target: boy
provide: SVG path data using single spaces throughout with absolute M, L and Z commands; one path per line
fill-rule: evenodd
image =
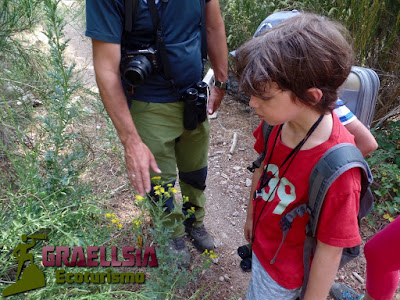
M 296 299 L 300 294 L 300 288 L 303 282 L 303 249 L 305 237 L 305 228 L 309 216 L 297 217 L 283 242 L 279 222 L 283 214 L 306 202 L 308 198 L 308 180 L 313 167 L 328 149 L 339 143 L 354 143 L 354 138 L 343 126 L 336 115 L 331 113 L 338 95 L 337 91 L 349 74 L 353 60 L 352 48 L 342 34 L 345 30 L 342 26 L 326 19 L 312 14 L 302 13 L 287 20 L 249 41 L 237 50 L 236 57 L 242 89 L 251 95 L 250 106 L 254 108 L 259 117 L 275 127 L 268 140 L 266 157 L 264 163 L 254 174 L 251 194 L 245 227 L 245 237 L 252 245 L 252 276 L 247 295 L 248 299 Z M 353 247 L 361 242 L 357 221 L 359 203 L 361 175 L 359 169 L 351 169 L 338 178 L 332 185 L 326 196 L 320 219 L 317 236 L 318 242 L 311 266 L 310 275 L 304 299 L 326 299 L 327 295 L 335 277 L 344 247 Z M 264 145 L 261 126 L 253 133 L 256 138 L 255 149 L 259 152 L 263 151 Z

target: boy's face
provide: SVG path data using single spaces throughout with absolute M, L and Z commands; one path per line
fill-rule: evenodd
M 304 109 L 304 105 L 301 104 L 301 102 L 293 100 L 293 93 L 290 91 L 284 91 L 280 89 L 278 85 L 274 82 L 268 82 L 265 87 L 265 91 L 262 95 L 267 99 L 262 99 L 256 96 L 252 96 L 249 103 L 250 107 L 254 108 L 255 112 L 261 119 L 265 120 L 268 124 L 273 126 L 277 125 L 282 124 L 288 121 L 294 120 L 299 113 Z

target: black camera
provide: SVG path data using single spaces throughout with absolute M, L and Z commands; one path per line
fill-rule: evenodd
M 184 128 L 188 130 L 192 130 L 196 129 L 198 124 L 204 122 L 207 118 L 207 111 L 206 113 L 207 105 L 207 100 L 208 96 L 207 91 L 208 86 L 206 82 L 200 81 L 194 85 L 194 87 L 188 89 L 183 97 L 184 102 L 185 100 L 184 115 Z
M 154 47 L 150 46 L 146 48 L 129 51 L 123 51 L 120 69 L 122 76 L 131 86 L 136 87 L 142 85 L 145 80 L 153 71 L 158 69 L 159 67 L 157 60 L 157 51 Z
M 246 272 L 250 272 L 251 271 L 252 257 L 252 246 L 251 244 L 247 244 L 247 245 L 240 246 L 237 250 L 238 254 L 242 259 L 241 263 L 240 261 L 240 266 L 242 270 Z

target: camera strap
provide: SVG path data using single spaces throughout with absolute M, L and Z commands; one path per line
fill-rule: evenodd
M 204 66 L 207 60 L 207 39 L 206 28 L 205 9 L 205 0 L 200 0 L 201 10 L 201 51 L 203 63 L 203 68 L 204 70 Z
M 162 28 L 161 21 L 164 11 L 166 5 L 168 1 L 166 0 L 161 0 L 161 18 L 159 17 L 155 2 L 155 0 L 147 0 L 148 5 L 153 25 L 153 31 L 154 37 L 156 44 L 156 49 L 159 51 L 163 72 L 162 71 L 164 77 L 171 85 L 174 90 L 179 94 L 179 89 L 175 85 L 171 70 L 171 69 L 167 53 L 165 43 L 165 37 Z
M 175 85 L 172 74 L 170 65 L 167 54 L 164 35 L 161 24 L 162 15 L 169 0 L 161 0 L 161 20 L 159 17 L 156 5 L 154 0 L 147 0 L 147 2 L 153 25 L 153 30 L 156 47 L 159 52 L 163 73 L 163 77 L 168 81 L 169 81 L 174 90 L 179 94 L 179 89 Z M 135 22 L 139 0 L 125 0 L 124 34 L 122 41 L 123 46 L 125 45 L 124 41 L 127 37 L 127 33 L 132 32 L 132 29 Z M 203 70 L 207 57 L 207 37 L 206 32 L 205 9 L 205 0 L 200 0 L 201 10 L 201 53 L 203 65 Z

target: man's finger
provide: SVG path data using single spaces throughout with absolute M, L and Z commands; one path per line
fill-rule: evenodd
M 214 113 L 214 100 L 210 99 L 209 103 L 208 104 L 208 114 L 210 115 Z
M 141 196 L 145 196 L 145 188 L 143 182 L 143 177 L 141 173 L 139 172 L 136 176 L 135 180 L 135 184 L 134 186 L 136 190 Z
M 150 166 L 153 171 L 159 174 L 163 173 L 162 172 L 159 168 L 153 155 L 150 159 Z
M 145 193 L 149 193 L 151 190 L 151 183 L 149 169 L 147 168 L 145 169 L 143 169 L 141 173 L 141 182 L 143 190 Z

